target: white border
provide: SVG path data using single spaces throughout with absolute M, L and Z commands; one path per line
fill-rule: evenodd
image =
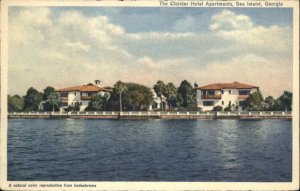
M 82 182 L 77 181 L 67 182 L 58 181 L 54 182 L 44 181 L 7 181 L 7 103 L 7 66 L 8 61 L 7 57 L 8 53 L 7 43 L 8 25 L 8 7 L 11 6 L 111 6 L 158 7 L 160 6 L 159 1 L 103 1 L 37 1 L 27 0 L 29 1 L 2 0 L 1 5 L 1 79 L 1 146 L 0 181 L 0 188 L 4 190 L 89 190 L 159 190 L 253 190 L 257 189 L 262 190 L 297 190 L 299 187 L 299 43 L 299 3 L 297 0 L 283 1 L 276 1 L 284 3 L 284 7 L 293 7 L 293 14 L 293 62 L 293 129 L 292 168 L 292 182 L 267 182 L 269 183 L 251 182 L 90 182 L 86 181 Z M 34 183 L 38 184 L 42 183 L 61 184 L 67 183 L 72 184 L 76 183 L 87 184 L 97 184 L 96 188 L 81 187 L 73 188 L 62 188 L 52 187 L 41 188 L 43 187 L 31 188 L 27 187 L 23 188 L 9 187 L 9 183 L 17 184 L 18 183 L 28 183 L 26 184 Z

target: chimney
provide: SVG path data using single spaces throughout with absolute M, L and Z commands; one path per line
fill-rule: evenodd
M 100 86 L 101 81 L 99 80 L 94 80 L 96 86 Z

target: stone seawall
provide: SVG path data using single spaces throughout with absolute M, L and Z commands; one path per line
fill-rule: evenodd
M 118 113 L 110 114 L 99 114 L 95 113 L 91 114 L 90 113 L 82 114 L 68 114 L 64 113 L 59 114 L 45 113 L 38 114 L 34 113 L 28 114 L 24 113 L 20 114 L 16 113 L 12 114 L 8 114 L 8 119 L 17 119 L 21 118 L 28 119 L 63 119 L 67 118 L 76 119 L 202 119 L 206 120 L 221 119 L 292 119 L 292 115 L 284 113 L 277 114 L 271 113 L 273 114 L 264 114 L 262 113 L 258 114 L 254 114 L 250 113 L 246 114 L 228 113 L 224 114 L 212 113 L 200 113 L 202 114 L 197 113 L 191 114 L 187 112 L 182 114 L 178 113 L 174 114 L 166 113 L 162 114 L 158 113 L 134 113 L 130 113 L 119 115 Z

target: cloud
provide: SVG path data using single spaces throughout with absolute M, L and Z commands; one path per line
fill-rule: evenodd
M 238 15 L 232 11 L 226 10 L 221 11 L 223 12 L 213 15 L 211 20 L 212 22 L 209 27 L 212 30 L 221 30 L 225 31 L 230 30 L 245 30 L 250 29 L 253 25 L 253 24 L 251 20 L 248 16 L 242 15 Z
M 228 10 L 224 10 L 213 15 L 209 27 L 209 32 L 197 32 L 193 27 L 198 24 L 196 18 L 192 16 L 179 17 L 173 23 L 173 31 L 150 30 L 145 32 L 128 32 L 123 25 L 113 23 L 112 18 L 104 14 L 89 16 L 78 10 L 66 10 L 54 12 L 51 8 L 44 7 L 24 8 L 18 8 L 10 9 L 9 22 L 9 94 L 24 94 L 29 87 L 33 86 L 40 90 L 50 85 L 56 88 L 87 83 L 99 78 L 105 85 L 112 85 L 118 80 L 135 82 L 144 84 L 150 87 L 158 80 L 174 83 L 178 86 L 183 78 L 203 86 L 207 83 L 238 81 L 260 86 L 267 95 L 277 95 L 284 89 L 291 90 L 292 78 L 292 28 L 288 26 L 281 26 L 273 25 L 268 27 L 257 25 L 252 21 L 251 17 Z M 122 17 L 122 10 L 115 13 Z

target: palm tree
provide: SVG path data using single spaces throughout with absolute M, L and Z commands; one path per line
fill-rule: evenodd
M 48 97 L 47 101 L 52 107 L 53 109 L 53 113 L 55 108 L 55 107 L 59 105 L 60 100 L 59 99 L 59 95 L 55 92 L 51 92 L 49 96 Z
M 165 86 L 164 82 L 159 80 L 154 86 L 153 88 L 158 97 L 160 97 L 160 102 L 161 108 L 160 106 L 161 110 L 163 110 L 162 97 L 165 93 Z
M 126 84 L 120 81 L 118 81 L 114 86 L 114 88 L 117 94 L 119 94 L 119 100 L 120 112 L 122 112 L 122 93 L 126 92 L 128 90 Z
M 171 107 L 171 98 L 176 96 L 177 90 L 177 89 L 173 83 L 168 83 L 165 87 L 165 95 L 167 99 L 169 108 Z

